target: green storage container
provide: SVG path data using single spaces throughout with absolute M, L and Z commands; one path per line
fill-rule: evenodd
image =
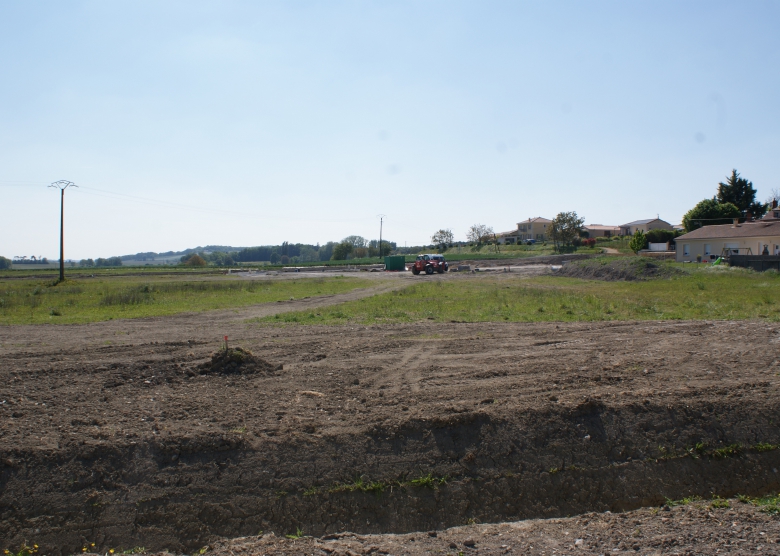
M 405 270 L 405 257 L 402 255 L 397 255 L 395 256 L 386 256 L 384 260 L 385 260 L 385 264 L 386 270 L 391 271 L 401 271 Z

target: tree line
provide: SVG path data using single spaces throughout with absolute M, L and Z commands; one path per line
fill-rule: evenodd
M 380 242 L 376 240 L 369 240 L 359 235 L 351 235 L 338 242 L 328 242 L 322 245 L 283 242 L 281 245 L 248 247 L 237 251 L 216 251 L 208 252 L 204 251 L 186 254 L 181 257 L 180 262 L 192 266 L 204 266 L 208 264 L 219 266 L 228 266 L 242 262 L 269 262 L 273 264 L 281 264 L 323 262 L 334 260 L 345 260 L 378 257 L 380 253 Z M 385 256 L 397 251 L 397 243 L 383 240 L 381 244 L 381 254 Z

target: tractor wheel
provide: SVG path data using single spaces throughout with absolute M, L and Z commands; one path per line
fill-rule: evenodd
M 433 266 L 429 265 L 425 267 L 425 273 L 428 275 L 432 275 L 434 272 Z
M 418 269 L 415 267 L 412 268 L 412 273 L 415 275 L 419 275 L 420 273 L 419 269 Z

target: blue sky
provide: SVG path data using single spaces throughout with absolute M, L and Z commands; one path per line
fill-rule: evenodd
M 250 245 L 337 240 L 351 234 L 377 238 L 380 212 L 386 215 L 384 236 L 403 245 L 425 243 L 438 228 L 449 228 L 462 240 L 469 225 L 483 222 L 498 231 L 512 230 L 519 220 L 574 210 L 590 223 L 617 224 L 657 215 L 675 224 L 697 202 L 712 195 L 733 167 L 755 184 L 761 201 L 780 185 L 780 32 L 779 2 L 366 2 L 134 2 L 1 2 L 0 17 L 0 255 L 58 255 L 59 196 L 45 185 L 62 178 L 82 186 L 66 193 L 66 258 L 78 258 L 186 248 L 206 244 Z

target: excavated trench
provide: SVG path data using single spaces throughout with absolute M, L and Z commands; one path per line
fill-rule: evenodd
M 273 531 L 278 535 L 301 530 L 313 536 L 347 530 L 368 533 L 439 529 L 459 524 L 571 515 L 589 511 L 623 511 L 688 496 L 757 495 L 780 490 L 780 427 L 772 421 L 778 407 L 771 402 L 745 404 L 733 399 L 717 405 L 683 400 L 670 404 L 641 403 L 611 406 L 593 399 L 568 408 L 553 406 L 541 411 L 500 413 L 485 405 L 471 411 L 429 419 L 411 418 L 391 427 L 371 426 L 361 434 L 257 436 L 240 431 L 107 443 L 81 441 L 56 450 L 34 450 L 19 446 L 2 454 L 0 473 L 0 543 L 9 547 L 33 540 L 52 554 L 78 553 L 87 542 L 103 547 L 162 549 L 191 552 L 219 536 L 234 537 Z

